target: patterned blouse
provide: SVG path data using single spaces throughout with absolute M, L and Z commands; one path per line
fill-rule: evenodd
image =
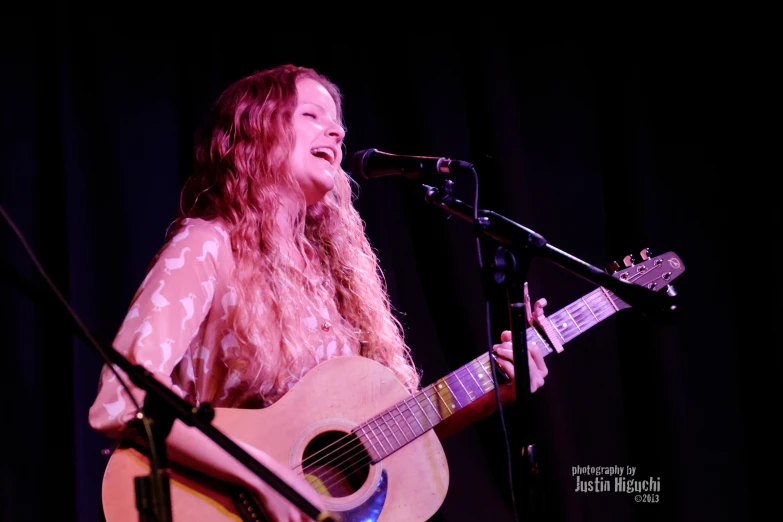
M 132 301 L 127 314 L 112 345 L 132 363 L 141 365 L 180 396 L 197 406 L 204 401 L 215 407 L 247 407 L 246 383 L 249 377 L 230 362 L 239 345 L 230 323 L 237 302 L 232 277 L 235 264 L 228 234 L 220 223 L 188 218 L 178 233 L 162 247 Z M 250 404 L 267 406 L 280 398 L 313 366 L 331 357 L 359 354 L 359 346 L 352 339 L 348 325 L 340 316 L 333 302 L 302 297 L 299 329 L 300 337 L 314 356 L 297 368 L 289 368 L 290 376 L 283 389 L 273 389 L 268 384 L 251 393 Z M 108 367 L 104 366 L 100 376 L 98 394 L 89 411 L 89 423 L 96 430 L 110 437 L 122 436 L 136 411 L 125 390 Z M 142 404 L 144 391 L 137 388 L 117 369 L 131 387 L 137 401 Z M 260 342 L 261 349 L 274 349 L 271 343 Z

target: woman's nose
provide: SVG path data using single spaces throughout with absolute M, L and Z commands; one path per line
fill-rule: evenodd
M 345 130 L 340 124 L 334 123 L 328 127 L 326 131 L 327 135 L 331 137 L 335 137 L 339 139 L 339 140 L 343 140 L 345 135 Z

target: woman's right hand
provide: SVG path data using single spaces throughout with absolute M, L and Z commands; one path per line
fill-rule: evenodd
M 270 522 L 305 522 L 313 520 L 273 487 L 259 478 L 259 479 L 249 486 L 262 505 L 265 515 Z M 302 476 L 297 474 L 292 470 L 284 466 L 267 454 L 256 449 L 251 446 L 242 444 L 248 453 L 271 472 L 285 482 L 301 495 L 319 511 L 324 512 L 326 508 L 322 497 L 316 491 Z

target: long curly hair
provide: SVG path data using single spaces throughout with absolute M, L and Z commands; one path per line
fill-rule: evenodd
M 314 286 L 282 260 L 279 245 L 273 240 L 281 203 L 280 191 L 304 195 L 289 168 L 288 159 L 296 141 L 292 121 L 297 102 L 296 81 L 305 78 L 315 79 L 328 90 L 336 104 L 338 121 L 342 122 L 341 93 L 334 83 L 313 69 L 291 65 L 283 65 L 244 77 L 228 87 L 212 107 L 206 124 L 196 136 L 194 171 L 182 189 L 179 215 L 172 225 L 170 235 L 175 233 L 186 218 L 219 219 L 227 226 L 236 263 L 235 282 L 237 305 L 231 326 L 241 348 L 238 365 L 243 374 L 255 376 L 248 383 L 248 391 L 281 389 L 298 363 L 313 356 L 296 338 L 296 304 L 298 295 L 305 291 L 336 302 L 338 311 L 353 329 L 354 342 L 361 347 L 361 355 L 377 361 L 391 369 L 407 389 L 414 392 L 420 384 L 420 377 L 405 341 L 401 325 L 393 313 L 379 261 L 365 234 L 364 224 L 353 204 L 357 192 L 355 182 L 339 167 L 335 170 L 335 188 L 315 204 L 302 208 L 301 215 L 295 217 L 291 246 L 306 259 L 316 259 L 324 281 Z M 260 322 L 252 320 L 261 313 L 272 314 L 273 320 Z M 271 348 L 264 340 L 274 340 Z

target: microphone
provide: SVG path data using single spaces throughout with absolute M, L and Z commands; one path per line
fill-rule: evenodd
M 468 162 L 440 157 L 414 156 L 399 155 L 382 152 L 374 148 L 357 151 L 350 160 L 351 172 L 360 176 L 365 179 L 372 179 L 394 175 L 401 175 L 411 179 L 415 179 L 424 174 L 433 173 L 449 173 L 459 169 L 471 170 L 474 166 Z

